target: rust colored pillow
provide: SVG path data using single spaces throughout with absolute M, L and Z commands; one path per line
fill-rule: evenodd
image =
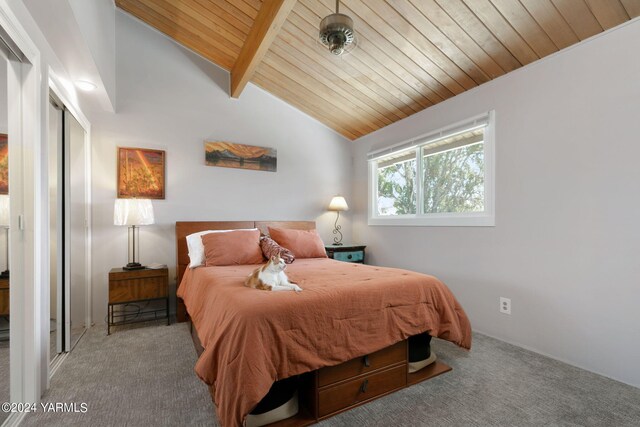
M 262 251 L 260 247 L 260 230 L 235 230 L 223 233 L 212 233 L 201 236 L 204 247 L 205 257 L 205 266 L 241 265 L 260 264 L 264 262 Z
M 323 242 L 315 229 L 311 230 L 280 229 L 268 227 L 270 237 L 274 240 L 281 246 L 290 250 L 298 259 L 307 258 L 325 258 L 327 257 Z

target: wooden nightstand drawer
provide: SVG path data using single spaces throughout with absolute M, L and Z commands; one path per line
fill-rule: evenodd
M 109 303 L 113 304 L 151 299 L 168 298 L 168 269 L 162 269 L 154 270 L 148 269 L 127 271 L 119 269 L 113 269 L 109 275 Z
M 113 268 L 109 273 L 109 281 L 123 281 L 133 279 L 141 279 L 159 277 L 168 277 L 168 268 L 154 269 L 148 269 L 148 268 L 136 270 L 124 270 L 120 268 Z
M 4 316 L 8 316 L 10 313 L 10 298 L 9 289 L 0 289 L 0 315 Z
M 407 358 L 406 353 L 406 342 L 402 341 L 394 345 L 373 353 L 369 355 L 353 359 L 335 366 L 326 367 L 319 370 L 318 375 L 319 386 L 323 386 L 338 382 L 338 381 L 355 377 L 359 375 L 379 369 L 401 362 L 406 362 Z
M 125 281 L 116 281 L 111 283 L 109 289 L 109 303 L 118 303 L 168 297 L 167 281 L 162 276 L 142 279 L 132 279 Z
M 0 278 L 0 315 L 4 316 L 8 316 L 10 313 L 10 298 L 9 283 L 10 283 L 8 278 Z
M 385 393 L 401 388 L 406 385 L 406 363 L 386 370 L 380 371 L 343 383 L 319 391 L 318 412 L 320 417 L 328 415 L 361 402 L 368 400 Z

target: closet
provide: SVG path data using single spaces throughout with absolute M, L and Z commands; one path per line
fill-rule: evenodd
M 58 354 L 71 351 L 78 342 L 89 325 L 88 312 L 88 286 L 89 282 L 88 269 L 88 209 L 87 196 L 88 192 L 86 138 L 86 131 L 55 93 L 51 90 L 49 110 L 48 167 L 49 201 L 50 305 L 50 360 L 54 360 Z

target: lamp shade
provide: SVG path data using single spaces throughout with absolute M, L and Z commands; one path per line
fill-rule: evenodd
M 154 224 L 154 210 L 150 199 L 116 199 L 114 209 L 114 225 L 147 225 Z
M 346 201 L 344 197 L 340 196 L 334 196 L 331 201 L 328 209 L 331 211 L 346 211 L 349 209 Z
M 0 195 L 0 226 L 6 227 L 10 227 L 10 212 L 9 195 Z

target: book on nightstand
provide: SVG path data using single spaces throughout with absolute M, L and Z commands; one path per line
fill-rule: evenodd
M 155 263 L 153 263 L 146 266 L 149 269 L 162 269 L 167 268 L 167 265 L 163 264 Z

